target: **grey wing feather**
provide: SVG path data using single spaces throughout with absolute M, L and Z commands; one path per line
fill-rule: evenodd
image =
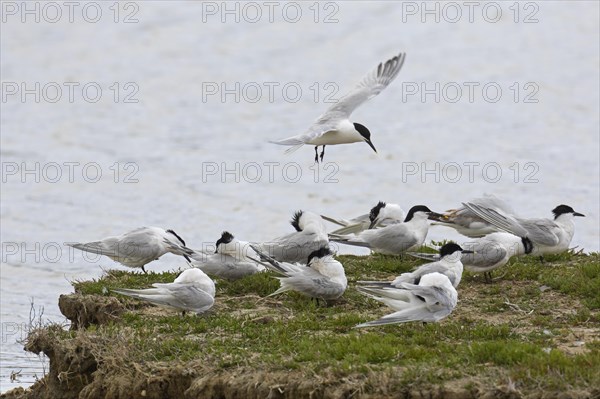
M 453 304 L 450 298 L 446 293 L 447 292 L 444 288 L 436 286 L 425 286 L 417 285 L 409 283 L 400 283 L 399 288 L 410 290 L 410 292 L 416 296 L 417 295 L 425 299 L 428 304 L 438 303 L 445 307 L 452 307 L 456 304 Z
M 416 258 L 421 259 L 427 260 L 433 262 L 437 261 L 441 258 L 439 254 L 432 253 L 412 252 L 405 252 L 409 255 Z
M 485 220 L 501 229 L 520 237 L 527 237 L 536 243 L 549 246 L 555 245 L 559 242 L 559 238 L 552 230 L 557 227 L 555 223 L 547 219 L 518 219 L 510 215 L 504 215 L 494 210 L 470 203 L 462 203 L 468 208 Z
M 393 253 L 398 254 L 418 244 L 418 241 L 414 234 L 412 234 L 404 224 L 397 224 L 395 225 L 391 225 L 384 228 L 373 230 L 365 230 L 361 236 L 362 239 L 368 242 L 373 249 L 388 253 Z
M 549 246 L 553 246 L 558 244 L 560 240 L 557 234 L 553 230 L 559 227 L 552 221 L 548 219 L 520 219 L 519 221 L 522 227 L 528 232 L 527 237 L 532 241 L 539 244 Z
M 335 299 L 342 295 L 346 288 L 322 276 L 317 272 L 308 269 L 306 272 L 288 277 L 281 277 L 280 280 L 282 283 L 281 287 L 271 295 L 275 295 L 292 289 L 308 296 L 326 299 Z
M 349 245 L 371 248 L 370 244 L 361 240 L 357 238 L 338 235 L 331 233 L 328 238 L 332 241 L 341 243 Z
M 465 267 L 483 268 L 492 266 L 503 260 L 507 255 L 507 250 L 503 245 L 491 240 L 485 240 L 481 239 L 473 243 L 465 243 L 461 244 L 463 248 L 474 251 L 474 253 L 463 253 L 461 256 L 461 261 Z
M 147 301 L 157 305 L 173 307 L 179 309 L 192 311 L 200 313 L 212 307 L 214 303 L 214 298 L 209 294 L 190 284 L 170 283 L 172 284 L 161 284 L 159 287 L 142 290 L 120 289 L 112 290 L 118 293 Z
M 411 283 L 419 279 L 424 275 L 436 272 L 445 275 L 450 278 L 447 267 L 439 263 L 435 262 L 422 265 L 413 271 L 404 273 L 397 277 L 392 283 L 392 285 L 397 287 L 401 287 L 403 285 L 400 283 Z M 450 282 L 454 284 L 454 280 Z
M 318 121 L 326 120 L 334 115 L 337 118 L 347 118 L 358 106 L 377 95 L 391 83 L 397 75 L 401 68 L 404 62 L 406 54 L 401 52 L 399 55 L 392 58 L 384 63 L 380 63 L 377 67 L 364 76 L 362 80 L 357 84 L 353 90 L 340 99 L 337 103 L 332 105 L 321 117 Z
M 521 237 L 527 237 L 528 233 L 519 223 L 515 218 L 509 215 L 504 215 L 495 210 L 483 207 L 479 205 L 471 203 L 463 203 L 464 206 L 483 219 L 497 227 L 503 230 L 518 236 Z

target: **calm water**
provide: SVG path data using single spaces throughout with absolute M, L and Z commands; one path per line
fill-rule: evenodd
M 21 15 L 20 2 L 3 11 L 2 38 L 2 190 L 1 194 L 2 242 L 1 289 L 2 340 L 0 390 L 31 383 L 43 373 L 44 362 L 25 352 L 17 341 L 24 337 L 32 300 L 36 309 L 43 306 L 45 319 L 64 322 L 57 307 L 57 295 L 71 291 L 69 280 L 98 277 L 104 268 L 121 267 L 106 259 L 86 259 L 63 246 L 64 242 L 92 240 L 147 224 L 175 229 L 193 248 L 214 242 L 225 228 L 245 240 L 266 240 L 290 231 L 287 221 L 295 209 L 308 209 L 340 217 L 362 214 L 381 199 L 409 207 L 420 202 L 441 211 L 488 191 L 507 199 L 520 215 L 547 217 L 554 206 L 566 202 L 588 217 L 578 220 L 573 245 L 591 251 L 599 251 L 599 41 L 598 2 L 531 3 L 533 8 L 510 8 L 512 3 L 480 3 L 469 22 L 469 8 L 453 9 L 438 4 L 439 15 L 422 14 L 422 3 L 295 3 L 270 9 L 261 3 L 228 3 L 229 14 L 220 3 L 164 2 L 156 1 L 112 5 L 108 3 L 80 3 L 69 22 L 69 8 L 53 9 L 37 4 L 40 21 L 35 23 L 35 15 Z M 352 116 L 370 128 L 378 155 L 362 144 L 327 148 L 324 166 L 313 166 L 313 149 L 306 147 L 289 156 L 265 141 L 299 133 L 328 106 L 327 101 L 338 99 L 378 62 L 403 50 L 409 54 L 396 82 Z M 166 270 L 182 266 L 180 258 L 166 256 L 150 265 L 153 270 Z M 461 238 L 441 227 L 430 231 L 431 239 Z M 10 383 L 10 372 L 22 370 L 19 380 Z

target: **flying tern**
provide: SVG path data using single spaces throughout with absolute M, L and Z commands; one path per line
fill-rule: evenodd
M 359 123 L 353 123 L 348 119 L 355 109 L 368 100 L 377 95 L 392 82 L 400 70 L 405 60 L 405 53 L 400 53 L 384 63 L 380 63 L 376 68 L 362 78 L 355 88 L 326 110 L 304 133 L 284 139 L 270 142 L 275 144 L 291 146 L 286 153 L 295 151 L 305 144 L 315 146 L 315 162 L 319 161 L 318 146 L 322 146 L 320 157 L 322 162 L 326 145 L 334 145 L 361 142 L 366 142 L 373 150 L 377 152 L 371 140 L 371 134 L 368 128 Z

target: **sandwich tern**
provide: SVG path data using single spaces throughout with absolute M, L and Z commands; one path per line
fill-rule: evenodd
M 532 242 L 526 237 L 519 237 L 506 232 L 495 232 L 474 240 L 466 242 L 460 244 L 460 246 L 473 252 L 463 252 L 461 259 L 464 268 L 470 272 L 483 273 L 486 282 L 491 283 L 491 271 L 503 266 L 514 256 L 518 256 L 531 253 L 533 246 Z M 439 260 L 439 254 L 410 253 L 410 255 L 432 261 Z
M 427 235 L 429 226 L 428 222 L 428 218 L 439 215 L 432 211 L 427 207 L 423 205 L 418 205 L 411 208 L 403 222 L 392 224 L 382 228 L 365 230 L 359 233 L 355 236 L 330 234 L 328 238 L 332 241 L 355 246 L 367 247 L 376 252 L 387 254 L 400 254 L 404 252 L 418 248 L 423 244 Z
M 84 243 L 68 243 L 67 245 L 80 250 L 88 252 L 107 256 L 115 261 L 132 268 L 141 268 L 146 274 L 145 265 L 150 262 L 156 260 L 163 255 L 167 253 L 184 256 L 189 263 L 189 257 L 194 251 L 186 247 L 184 240 L 172 230 L 166 230 L 156 227 L 141 227 L 118 236 L 113 236 L 105 238 L 99 241 Z
M 229 231 L 224 231 L 219 239 L 216 241 L 214 254 L 228 255 L 239 261 L 249 261 L 257 256 L 253 249 L 251 247 L 249 242 L 237 240 Z
M 285 153 L 290 153 L 295 151 L 305 144 L 315 146 L 315 162 L 319 162 L 318 146 L 322 146 L 320 157 L 322 162 L 326 145 L 334 145 L 361 142 L 366 142 L 373 150 L 377 152 L 371 140 L 371 134 L 368 128 L 361 124 L 351 122 L 349 118 L 353 111 L 363 103 L 377 95 L 389 85 L 397 75 L 405 60 L 405 53 L 400 53 L 384 63 L 380 63 L 376 68 L 363 77 L 357 86 L 329 108 L 302 134 L 276 141 L 269 141 L 275 144 L 291 146 Z
M 408 322 L 412 321 L 437 322 L 446 317 L 452 312 L 458 302 L 458 293 L 448 278 L 444 274 L 433 272 L 423 276 L 417 284 L 405 283 L 400 283 L 398 287 L 357 287 L 360 292 L 390 307 L 397 311 L 379 319 L 357 325 L 356 328 Z
M 439 259 L 432 262 L 420 266 L 411 272 L 403 273 L 391 282 L 358 281 L 361 286 L 384 288 L 399 288 L 404 283 L 419 284 L 419 281 L 427 274 L 434 273 L 441 273 L 447 277 L 455 289 L 461 281 L 463 270 L 463 265 L 461 261 L 461 254 L 470 254 L 474 251 L 464 249 L 457 244 L 450 242 L 442 246 L 439 252 Z
M 191 265 L 202 270 L 206 273 L 213 276 L 229 280 L 236 280 L 265 270 L 264 266 L 253 260 L 252 259 L 258 256 L 248 243 L 235 240 L 233 235 L 226 231 L 222 234 L 216 245 L 216 251 L 212 253 L 201 251 L 196 251 L 191 256 L 192 260 Z M 233 245 L 237 244 L 237 248 Z
M 379 200 L 378 204 L 373 207 L 368 214 L 364 214 L 349 220 L 341 219 L 337 219 L 322 215 L 322 218 L 328 221 L 343 227 L 331 232 L 331 234 L 341 235 L 352 234 L 356 234 L 364 230 L 379 227 L 384 227 L 390 224 L 399 223 L 403 221 L 405 217 L 405 212 L 398 204 L 388 203 Z
M 499 230 L 493 225 L 477 215 L 465 206 L 453 209 L 447 211 L 437 218 L 434 219 L 433 225 L 447 226 L 453 228 L 459 233 L 471 238 L 479 238 Z M 468 202 L 489 208 L 509 214 L 514 213 L 510 207 L 506 202 L 494 195 L 486 195 L 482 197 L 474 199 Z
M 268 255 L 255 248 L 264 264 L 267 268 L 281 275 L 281 277 L 277 277 L 280 281 L 280 288 L 268 296 L 276 295 L 288 291 L 295 291 L 312 298 L 327 300 L 336 299 L 343 295 L 347 287 L 347 280 L 344 269 L 341 263 L 333 258 L 333 254 L 328 247 L 323 247 L 309 254 L 306 265 L 300 264 L 293 264 L 286 262 L 279 262 Z
M 215 284 L 206 274 L 199 269 L 195 268 L 184 270 L 172 283 L 156 283 L 152 284 L 153 288 L 143 289 L 113 289 L 114 292 L 124 295 L 147 301 L 157 305 L 178 309 L 184 311 L 191 311 L 199 314 L 205 312 L 213 306 L 215 294 Z
M 297 263 L 295 262 L 306 263 L 309 255 L 320 248 L 328 246 L 329 242 L 324 223 L 319 215 L 311 212 L 299 211 L 294 216 L 291 222 L 297 231 L 287 235 L 266 242 L 253 244 L 253 248 L 257 248 L 271 257 L 282 262 Z
M 316 213 L 305 211 L 300 210 L 295 212 L 290 223 L 294 228 L 298 232 L 302 231 L 308 225 L 312 223 L 316 224 L 318 228 L 324 231 L 326 230 L 326 226 L 322 217 Z
M 576 216 L 586 216 L 577 212 L 571 207 L 567 205 L 559 205 L 552 210 L 554 216 L 553 220 L 543 218 L 523 219 L 472 203 L 463 203 L 463 205 L 472 211 L 477 215 L 500 229 L 520 237 L 527 237 L 533 245 L 533 249 L 531 253 L 542 255 L 559 253 L 568 250 L 570 244 L 574 234 L 575 225 L 573 219 Z

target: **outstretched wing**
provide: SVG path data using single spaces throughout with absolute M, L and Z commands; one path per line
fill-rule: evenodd
M 347 119 L 356 108 L 371 98 L 377 95 L 390 84 L 397 75 L 403 64 L 405 59 L 405 53 L 400 53 L 384 63 L 380 63 L 377 67 L 364 76 L 362 80 L 355 86 L 355 88 L 326 110 L 305 133 L 280 140 L 271 141 L 269 143 L 292 146 L 286 153 L 294 152 L 304 144 L 319 137 L 328 132 L 336 129 L 340 120 Z
M 347 118 L 358 106 L 377 95 L 382 91 L 394 80 L 401 68 L 404 62 L 406 54 L 402 53 L 388 60 L 384 63 L 380 63 L 377 67 L 364 76 L 362 80 L 356 85 L 354 89 L 341 98 L 337 103 L 332 105 L 316 122 L 321 122 L 329 120 L 333 117 L 338 118 Z

